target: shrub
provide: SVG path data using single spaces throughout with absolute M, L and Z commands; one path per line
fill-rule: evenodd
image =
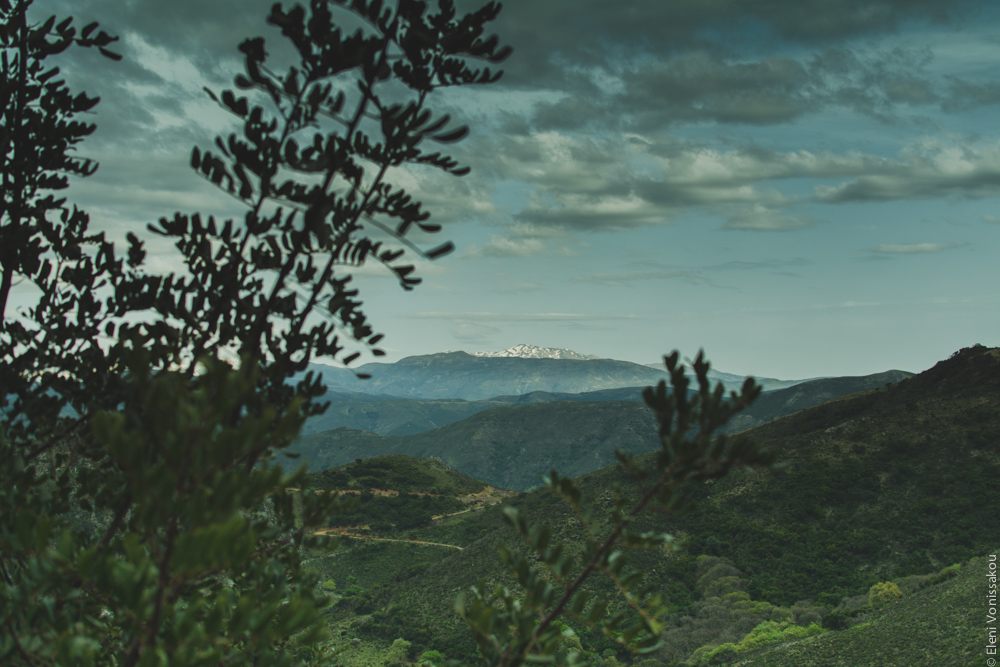
M 705 657 L 705 662 L 710 665 L 726 664 L 732 662 L 737 658 L 738 648 L 734 643 L 724 643 L 711 651 Z
M 956 563 L 941 570 L 935 575 L 930 578 L 927 582 L 928 585 L 935 584 L 940 582 L 957 576 L 961 568 L 960 564 Z
M 766 644 L 784 642 L 820 634 L 826 630 L 814 622 L 807 627 L 792 624 L 786 621 L 779 623 L 772 621 L 768 621 L 758 625 L 738 645 L 738 651 L 745 651 L 757 648 Z
M 445 663 L 445 657 L 441 652 L 436 650 L 428 650 L 421 654 L 418 662 L 422 665 L 426 665 L 429 667 L 436 667 Z
M 880 607 L 899 598 L 903 595 L 897 584 L 890 582 L 881 582 L 872 586 L 869 591 L 869 604 L 873 607 Z

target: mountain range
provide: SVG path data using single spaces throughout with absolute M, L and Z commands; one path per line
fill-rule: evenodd
M 887 377 L 869 377 L 870 389 L 832 399 L 752 428 L 747 436 L 779 452 L 784 465 L 776 470 L 735 470 L 714 484 L 690 484 L 684 492 L 699 508 L 687 514 L 644 513 L 635 523 L 634 531 L 670 532 L 682 547 L 679 551 L 642 550 L 630 555 L 652 589 L 663 593 L 671 608 L 660 650 L 647 658 L 664 667 L 716 663 L 697 659 L 726 644 L 741 645 L 765 621 L 800 629 L 799 638 L 740 650 L 736 664 L 788 667 L 794 665 L 876 667 L 905 664 L 965 667 L 982 655 L 985 563 L 973 557 L 994 553 L 1000 526 L 993 497 L 1000 472 L 1000 351 L 975 346 L 959 352 L 918 375 L 878 384 Z M 383 515 L 384 532 L 351 534 L 340 551 L 313 561 L 340 589 L 353 588 L 331 611 L 332 629 L 360 658 L 403 637 L 416 652 L 437 648 L 449 658 L 475 660 L 475 648 L 462 621 L 450 610 L 456 595 L 478 581 L 516 588 L 496 552 L 500 545 L 524 551 L 524 542 L 501 518 L 501 505 L 484 505 L 426 518 L 393 525 L 392 514 Z M 553 538 L 578 549 L 581 535 L 573 510 L 545 488 L 509 499 L 530 522 L 550 525 Z M 612 489 L 636 498 L 640 487 L 618 466 L 607 466 L 576 479 L 596 526 L 606 526 L 613 512 Z M 368 459 L 333 470 L 339 489 L 357 479 L 381 480 L 382 459 Z M 585 648 L 607 665 L 628 659 L 610 642 L 574 626 Z M 869 604 L 868 590 L 880 581 L 898 584 L 902 597 L 884 608 Z M 495 414 L 556 406 L 555 402 L 497 409 Z M 576 408 L 642 404 L 561 402 Z M 828 630 L 803 637 L 811 622 Z M 573 411 L 554 431 L 584 415 Z M 615 595 L 600 584 L 595 581 L 595 593 Z M 406 501 L 416 509 L 418 497 Z M 651 454 L 637 458 L 642 466 Z
M 505 350 L 494 352 L 484 351 L 471 353 L 473 356 L 484 357 L 547 358 L 554 359 L 573 359 L 577 360 L 600 359 L 600 355 L 587 355 L 563 348 L 556 348 L 540 347 L 528 344 L 518 344 Z
M 538 391 L 560 393 L 579 393 L 607 389 L 652 385 L 669 376 L 663 366 L 655 367 L 612 359 L 590 358 L 569 350 L 520 345 L 497 353 L 446 352 L 407 357 L 393 363 L 369 363 L 352 370 L 320 364 L 310 364 L 309 370 L 321 376 L 329 389 L 335 392 L 361 392 L 370 394 L 423 399 L 458 398 L 468 400 L 483 400 L 498 396 L 522 395 Z M 743 384 L 744 376 L 709 371 L 710 380 L 723 382 L 728 390 L 736 390 Z M 802 381 L 758 378 L 758 383 L 766 390 L 788 387 Z
M 367 395 L 327 394 L 333 402 L 326 414 L 308 421 L 305 433 L 292 447 L 315 471 L 363 458 L 388 454 L 405 454 L 418 457 L 437 456 L 455 470 L 497 486 L 518 490 L 532 489 L 553 466 L 574 477 L 613 463 L 616 448 L 638 455 L 658 447 L 654 418 L 641 399 L 641 388 L 634 387 L 576 394 L 537 392 L 520 396 L 497 397 L 483 401 L 384 399 Z M 885 386 L 912 376 L 899 370 L 866 376 L 815 380 L 760 396 L 754 404 L 731 421 L 725 432 L 737 432 L 846 394 Z

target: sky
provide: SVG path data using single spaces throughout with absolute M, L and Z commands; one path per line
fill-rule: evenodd
M 370 322 L 384 337 L 385 361 L 446 350 L 500 350 L 522 342 L 649 364 L 675 349 L 692 358 L 701 348 L 719 371 L 789 379 L 873 373 L 895 368 L 919 373 L 964 346 L 1000 344 L 1000 7 L 984 0 L 509 0 L 490 30 L 513 49 L 499 83 L 437 91 L 430 106 L 471 127 L 467 140 L 445 147 L 473 172 L 462 178 L 413 169 L 397 176 L 443 227 L 424 247 L 451 240 L 458 250 L 433 262 L 416 262 L 422 285 L 406 293 L 383 266 L 353 270 Z M 124 60 L 115 63 L 87 50 L 70 48 L 58 61 L 71 89 L 102 97 L 91 119 L 98 127 L 78 152 L 101 163 L 95 176 L 75 180 L 67 194 L 114 240 L 130 231 L 149 239 L 145 226 L 176 211 L 242 219 L 242 210 L 188 167 L 192 146 L 210 148 L 216 135 L 240 131 L 240 125 L 211 101 L 202 88 L 222 92 L 244 68 L 237 47 L 244 38 L 262 35 L 277 60 L 290 52 L 279 32 L 265 22 L 272 0 L 35 0 L 32 17 L 74 16 L 78 27 L 95 20 L 121 40 L 112 47 Z M 180 267 L 173 249 L 150 238 L 150 268 L 169 272 Z

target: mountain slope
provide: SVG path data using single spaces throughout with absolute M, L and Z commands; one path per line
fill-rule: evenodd
M 895 370 L 865 376 L 828 378 L 805 381 L 790 387 L 762 394 L 750 408 L 735 416 L 724 431 L 732 433 L 763 424 L 806 408 L 812 407 L 828 401 L 855 393 L 883 387 L 913 377 L 912 373 Z
M 750 598 L 785 605 L 808 599 L 828 608 L 880 581 L 931 572 L 988 552 L 1000 530 L 994 499 L 1000 464 L 1000 350 L 966 349 L 924 373 L 890 386 L 832 401 L 753 429 L 749 434 L 768 445 L 780 448 L 789 465 L 778 471 L 735 471 L 714 485 L 699 485 L 687 491 L 701 506 L 691 515 L 645 514 L 635 530 L 669 531 L 688 545 L 684 554 L 636 553 L 634 562 L 649 575 L 650 583 L 682 610 L 693 602 L 695 555 L 725 555 L 748 577 Z M 401 636 L 439 648 L 466 646 L 456 652 L 471 651 L 463 624 L 447 611 L 457 593 L 477 581 L 508 582 L 496 553 L 499 543 L 515 546 L 523 542 L 501 524 L 498 511 L 484 511 L 468 519 L 468 535 L 482 531 L 482 538 L 422 569 L 419 574 L 400 578 L 366 598 L 370 609 L 390 609 L 375 615 L 366 631 L 389 637 Z M 553 525 L 555 537 L 575 542 L 574 514 L 548 491 L 536 491 L 513 501 L 535 521 Z M 584 476 L 578 481 L 594 507 L 598 523 L 610 510 L 604 499 L 617 482 L 627 494 L 639 493 L 633 482 L 614 466 Z M 918 626 L 911 626 L 909 638 L 927 656 L 936 648 L 924 642 Z M 786 664 L 840 665 L 854 662 L 825 661 L 820 648 L 806 660 Z M 940 664 L 920 660 L 907 664 Z M 753 664 L 782 664 L 763 660 Z
M 645 405 L 637 402 L 547 402 L 520 406 L 496 408 L 479 413 L 462 421 L 422 433 L 406 436 L 385 436 L 342 428 L 307 436 L 298 440 L 289 450 L 301 453 L 313 471 L 376 455 L 403 454 L 419 457 L 438 456 L 449 466 L 463 473 L 499 487 L 523 490 L 539 485 L 541 476 L 555 466 L 568 475 L 578 475 L 613 463 L 615 448 L 640 453 L 657 447 L 655 422 Z
M 932 665 L 936 667 L 965 667 L 978 664 L 988 664 L 983 659 L 986 635 L 983 612 L 987 569 L 985 558 L 980 557 L 962 566 L 958 577 L 903 597 L 880 611 L 870 622 L 840 632 L 828 633 L 793 643 L 769 646 L 739 656 L 738 663 L 741 667 L 800 667 L 805 664 L 820 667 L 892 667 L 896 665 Z M 996 554 L 998 550 L 992 549 L 987 553 Z
M 537 392 L 515 397 L 496 397 L 486 401 L 392 399 L 381 401 L 369 396 L 352 400 L 352 394 L 336 394 L 327 414 L 309 421 L 305 436 L 292 447 L 303 454 L 314 470 L 380 454 L 401 453 L 416 456 L 440 456 L 446 463 L 464 473 L 496 485 L 523 491 L 534 486 L 553 467 L 570 476 L 580 475 L 613 463 L 615 448 L 638 454 L 657 448 L 655 420 L 641 401 L 641 388 L 634 387 L 575 394 Z M 877 387 L 909 376 L 898 370 L 870 376 L 817 380 L 761 396 L 753 406 L 735 418 L 724 432 L 735 432 L 846 393 Z M 336 425 L 338 429 L 317 434 L 322 425 Z M 373 432 L 405 437 L 378 437 Z M 447 425 L 430 431 L 438 422 Z

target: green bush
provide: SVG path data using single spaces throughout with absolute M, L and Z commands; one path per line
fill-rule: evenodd
M 438 667 L 444 664 L 445 658 L 441 652 L 436 650 L 427 650 L 421 654 L 418 661 L 421 665 L 425 665 L 428 667 Z
M 737 658 L 738 648 L 734 643 L 724 643 L 711 651 L 705 657 L 705 664 L 712 665 L 726 664 L 732 662 Z
M 780 623 L 772 621 L 767 621 L 756 626 L 737 646 L 740 651 L 752 650 L 766 644 L 779 643 L 823 633 L 824 629 L 814 622 L 807 627 L 796 625 L 786 621 Z
M 890 582 L 881 582 L 872 586 L 869 591 L 869 604 L 876 608 L 899 599 L 903 595 L 897 584 Z
M 927 585 L 935 584 L 954 577 L 958 575 L 961 568 L 960 564 L 956 563 L 942 569 L 935 575 L 928 579 Z

